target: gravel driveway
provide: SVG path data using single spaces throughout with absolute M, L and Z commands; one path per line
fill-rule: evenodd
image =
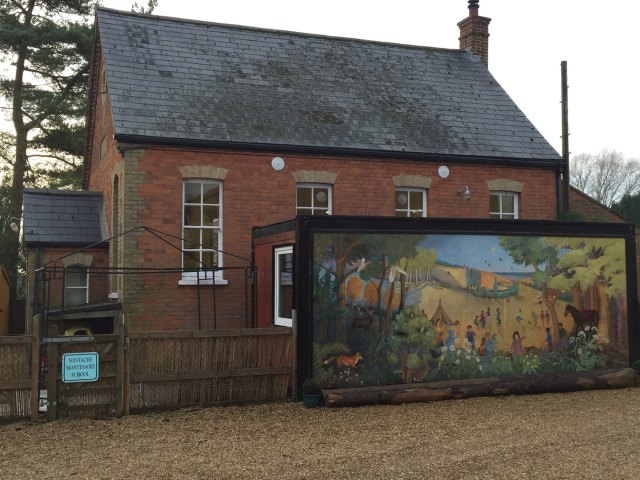
M 602 479 L 640 479 L 640 454 L 638 450 L 638 436 L 640 432 L 640 388 L 528 396 L 497 397 L 395 406 L 374 406 L 334 409 L 306 409 L 299 404 L 285 403 L 239 407 L 219 407 L 133 415 L 122 419 L 61 421 L 50 423 L 18 422 L 0 426 L 0 479 L 19 479 L 375 479 L 415 478 L 420 479 L 513 479 L 517 478 Z

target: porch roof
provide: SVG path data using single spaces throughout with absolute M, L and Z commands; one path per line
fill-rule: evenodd
M 24 193 L 23 222 L 23 229 L 24 241 L 27 246 L 44 245 L 86 246 L 104 240 L 101 222 L 102 212 L 102 194 L 97 192 L 75 191 L 40 189 L 26 189 Z

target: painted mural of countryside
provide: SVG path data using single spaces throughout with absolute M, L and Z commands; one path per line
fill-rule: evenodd
M 561 374 L 600 369 L 616 369 L 628 366 L 628 349 L 625 240 L 620 238 L 595 238 L 487 235 L 318 233 L 314 235 L 313 313 L 313 375 L 323 387 L 362 386 L 487 377 L 514 377 Z

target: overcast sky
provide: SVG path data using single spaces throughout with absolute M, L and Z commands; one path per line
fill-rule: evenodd
M 490 17 L 489 68 L 498 81 L 550 143 L 561 153 L 560 64 L 562 60 L 568 61 L 569 95 L 570 149 L 572 155 L 584 152 L 596 153 L 605 148 L 616 149 L 626 156 L 640 159 L 640 144 L 636 118 L 640 109 L 640 94 L 638 90 L 637 22 L 640 17 L 640 3 L 633 0 L 480 0 L 480 15 Z M 437 47 L 458 48 L 458 22 L 467 16 L 467 0 L 324 0 L 320 2 L 284 0 L 236 0 L 232 1 L 188 0 L 160 0 L 154 14 L 208 21 Z M 129 11 L 134 0 L 101 0 L 103 6 Z M 138 0 L 138 4 L 146 4 L 146 0 Z

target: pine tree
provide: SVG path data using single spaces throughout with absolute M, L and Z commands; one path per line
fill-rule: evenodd
M 68 186 L 78 186 L 81 156 L 84 148 L 84 121 L 89 73 L 89 62 L 93 38 L 90 17 L 96 4 L 95 0 L 0 0 L 0 55 L 10 66 L 8 76 L 0 78 L 0 93 L 8 103 L 15 132 L 13 136 L 3 135 L 2 158 L 7 162 L 2 217 L 0 263 L 9 271 L 15 296 L 18 256 L 18 236 L 6 227 L 11 217 L 21 218 L 25 184 L 40 186 L 39 179 L 47 169 Z

